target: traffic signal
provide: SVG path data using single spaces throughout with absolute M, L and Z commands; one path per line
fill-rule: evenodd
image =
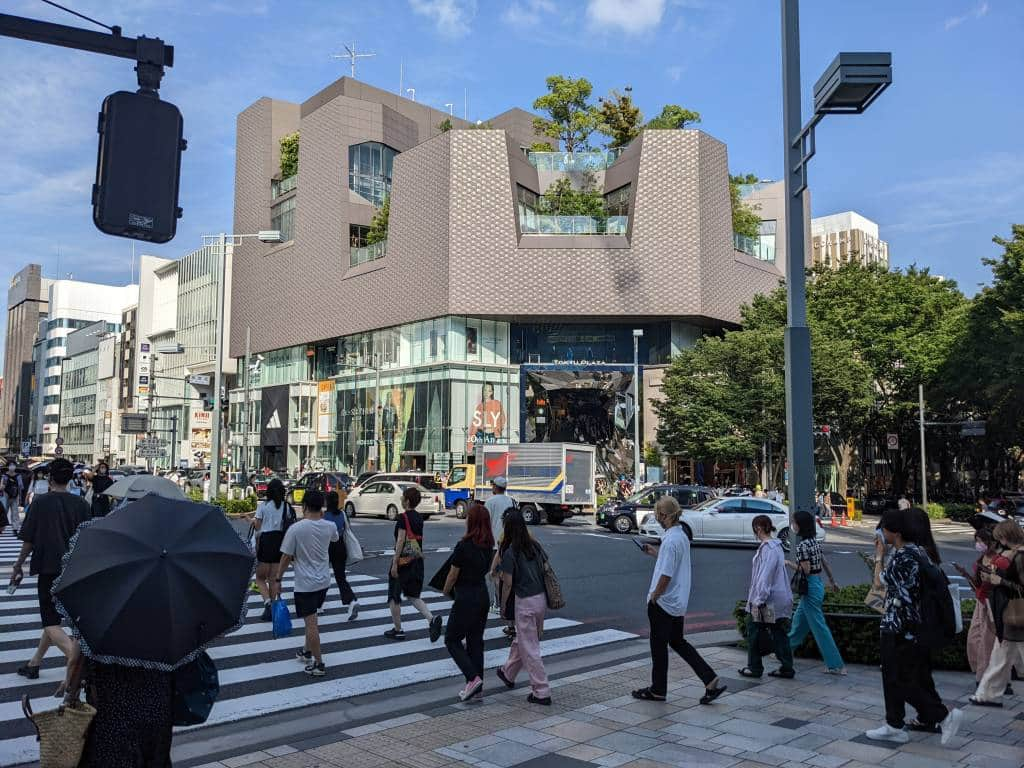
M 178 200 L 181 154 L 185 147 L 182 116 L 176 106 L 153 95 L 119 91 L 110 95 L 104 100 L 98 122 L 99 142 L 96 178 L 92 194 L 94 224 L 104 233 L 159 243 L 169 242 L 175 236 L 177 219 L 181 216 Z
M 201 396 L 202 402 L 202 407 L 204 411 L 214 411 L 214 406 L 213 399 L 212 395 L 205 395 L 205 394 Z

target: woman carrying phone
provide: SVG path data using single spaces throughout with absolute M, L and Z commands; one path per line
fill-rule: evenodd
M 953 564 L 958 573 L 966 579 L 976 594 L 976 605 L 973 613 L 967 638 L 967 654 L 970 667 L 976 676 L 976 682 L 980 682 L 988 666 L 996 636 L 991 607 L 989 603 L 993 586 L 980 578 L 987 573 L 992 573 L 994 569 L 1007 569 L 1010 562 L 997 551 L 991 528 L 982 528 L 975 533 L 975 549 L 980 553 L 971 574 L 959 563 Z

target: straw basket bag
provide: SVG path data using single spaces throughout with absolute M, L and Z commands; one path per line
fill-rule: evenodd
M 40 745 L 40 768 L 75 768 L 79 763 L 84 747 L 88 729 L 96 712 L 95 708 L 83 701 L 67 705 L 62 704 L 57 709 L 33 713 L 28 696 L 24 695 L 22 699 L 22 708 L 25 715 L 34 725 Z

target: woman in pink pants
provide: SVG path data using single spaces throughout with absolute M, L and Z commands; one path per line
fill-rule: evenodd
M 500 562 L 498 568 L 501 577 L 502 593 L 502 616 L 510 617 L 514 614 L 516 633 L 505 665 L 497 669 L 497 676 L 510 689 L 514 687 L 516 678 L 521 669 L 525 668 L 529 676 L 531 691 L 527 699 L 532 704 L 551 705 L 550 687 L 541 656 L 540 642 L 547 603 L 542 566 L 546 553 L 530 535 L 522 514 L 515 508 L 506 513 L 502 540 L 499 552 Z

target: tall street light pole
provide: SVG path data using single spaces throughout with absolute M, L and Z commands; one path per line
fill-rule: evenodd
M 802 127 L 799 38 L 799 0 L 781 0 L 784 151 L 786 208 L 786 251 L 787 317 L 785 344 L 786 427 L 788 445 L 790 510 L 812 512 L 814 499 L 814 460 L 810 331 L 807 324 L 803 194 L 807 187 L 807 164 L 815 153 L 815 127 L 826 114 L 860 114 L 891 84 L 891 53 L 839 53 L 814 86 L 814 112 L 810 121 Z
M 644 334 L 643 329 L 634 329 L 632 333 L 633 341 L 633 364 L 634 406 L 633 420 L 634 424 L 634 486 L 637 490 L 640 486 L 640 386 L 638 352 L 639 340 Z

